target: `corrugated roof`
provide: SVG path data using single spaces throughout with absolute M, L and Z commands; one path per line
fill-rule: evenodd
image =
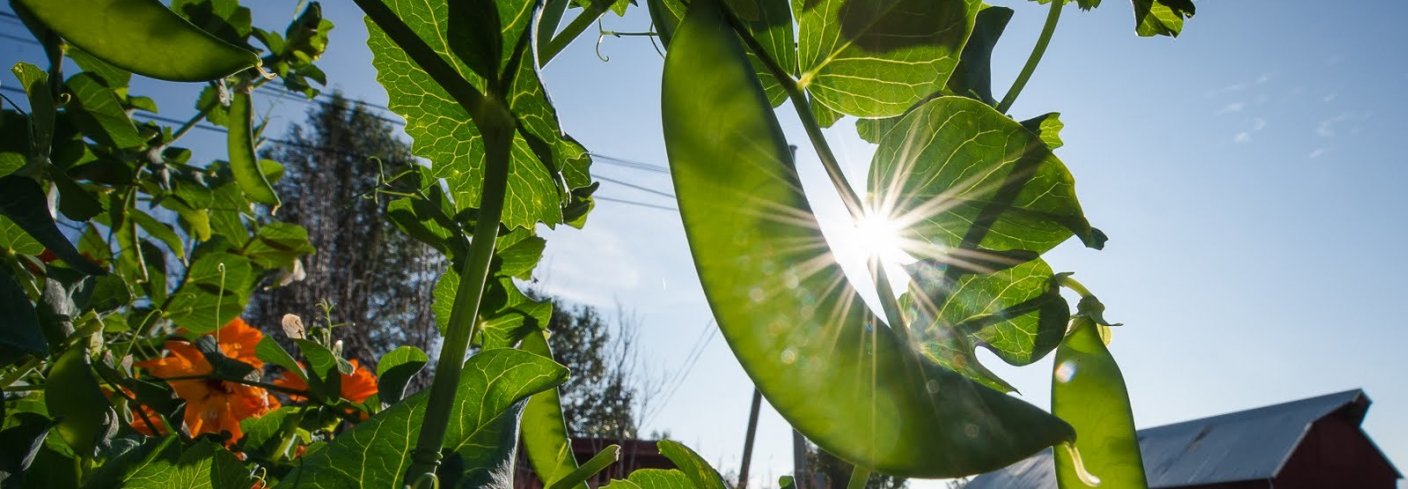
M 1370 402 L 1361 390 L 1357 389 L 1295 401 L 1141 430 L 1137 433 L 1151 489 L 1238 481 L 1271 479 L 1279 472 L 1313 422 L 1336 412 L 1355 424 L 1361 422 Z M 1056 487 L 1050 449 L 1008 467 L 977 477 L 968 485 L 967 489 L 1010 488 L 1043 489 Z

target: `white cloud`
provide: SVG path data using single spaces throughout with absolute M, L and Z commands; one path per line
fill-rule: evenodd
M 1266 119 L 1258 117 L 1254 119 L 1253 124 L 1252 130 L 1254 132 L 1263 130 L 1267 125 Z
M 1316 132 L 1320 137 L 1334 137 L 1337 133 L 1336 126 L 1351 119 L 1353 116 L 1351 113 L 1345 112 L 1321 121 L 1317 127 Z
M 1241 112 L 1245 109 L 1246 105 L 1244 102 L 1234 102 L 1226 105 L 1218 111 L 1217 110 L 1216 115 L 1220 115 L 1224 114 Z
M 1232 140 L 1236 143 L 1246 143 L 1251 141 L 1252 137 L 1250 133 L 1244 131 L 1236 134 Z
M 1332 102 L 1338 97 L 1338 93 L 1332 92 L 1322 97 L 1322 101 L 1326 103 Z
M 1307 156 L 1308 159 L 1316 159 L 1322 156 L 1328 152 L 1328 148 L 1320 147 L 1310 152 Z

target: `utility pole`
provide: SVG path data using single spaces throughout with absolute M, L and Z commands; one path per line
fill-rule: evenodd
M 755 388 L 753 392 L 749 419 L 746 433 L 741 466 L 737 489 L 746 489 L 749 478 L 750 466 L 761 402 L 761 392 Z

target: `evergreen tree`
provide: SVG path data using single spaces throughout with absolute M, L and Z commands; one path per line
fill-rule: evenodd
M 595 308 L 587 306 L 572 306 L 560 300 L 547 298 L 555 306 L 549 325 L 550 337 L 549 342 L 556 360 L 571 370 L 572 376 L 560 388 L 562 406 L 571 436 L 619 439 L 635 438 L 638 433 L 638 411 L 645 396 L 636 377 L 633 329 L 627 320 L 622 320 L 613 333 L 607 321 Z
M 404 235 L 386 218 L 387 199 L 378 197 L 377 191 L 406 184 L 384 181 L 417 164 L 406 144 L 396 138 L 391 125 L 360 104 L 333 93 L 330 101 L 316 104 L 303 124 L 292 128 L 284 143 L 266 150 L 263 155 L 285 165 L 284 176 L 275 186 L 286 199 L 279 218 L 305 226 L 316 252 L 304 260 L 305 279 L 258 295 L 250 306 L 249 317 L 266 328 L 277 326 L 285 313 L 301 315 L 305 322 L 329 320 L 344 326 L 335 330 L 347 355 L 371 367 L 382 354 L 399 345 L 413 345 L 429 351 L 436 334 L 430 306 L 436 278 L 444 266 L 442 257 L 429 247 Z

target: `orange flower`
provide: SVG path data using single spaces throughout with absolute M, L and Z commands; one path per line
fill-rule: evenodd
M 279 406 L 279 402 L 262 388 L 216 379 L 187 379 L 168 381 L 177 395 L 186 401 L 184 424 L 192 436 L 207 433 L 230 432 L 230 444 L 244 436 L 238 422 L 248 417 L 262 415 Z M 136 365 L 161 378 L 191 377 L 209 375 L 214 369 L 196 348 L 187 342 L 169 341 L 165 345 L 170 352 L 166 357 L 137 362 Z M 217 332 L 219 349 L 226 355 L 259 368 L 264 364 L 254 356 L 254 347 L 263 335 L 237 318 Z
M 132 419 L 129 425 L 132 429 L 142 435 L 150 437 L 159 435 L 163 435 L 167 433 L 166 427 L 159 414 L 153 409 L 145 405 L 131 400 L 136 397 L 132 391 L 124 387 L 122 389 L 128 399 L 128 404 Z M 100 387 L 105 397 L 112 398 L 113 391 L 106 387 Z M 154 427 L 147 424 L 147 419 L 159 424 Z
M 341 397 L 359 404 L 378 392 L 376 377 L 368 370 L 360 366 L 358 360 L 353 359 L 348 361 L 354 367 L 354 373 L 349 375 L 340 374 L 340 383 Z M 286 372 L 279 378 L 274 380 L 274 384 L 286 388 L 302 391 L 308 391 L 308 385 L 304 379 L 295 374 Z M 290 398 L 294 400 L 302 400 L 305 396 L 291 395 Z

